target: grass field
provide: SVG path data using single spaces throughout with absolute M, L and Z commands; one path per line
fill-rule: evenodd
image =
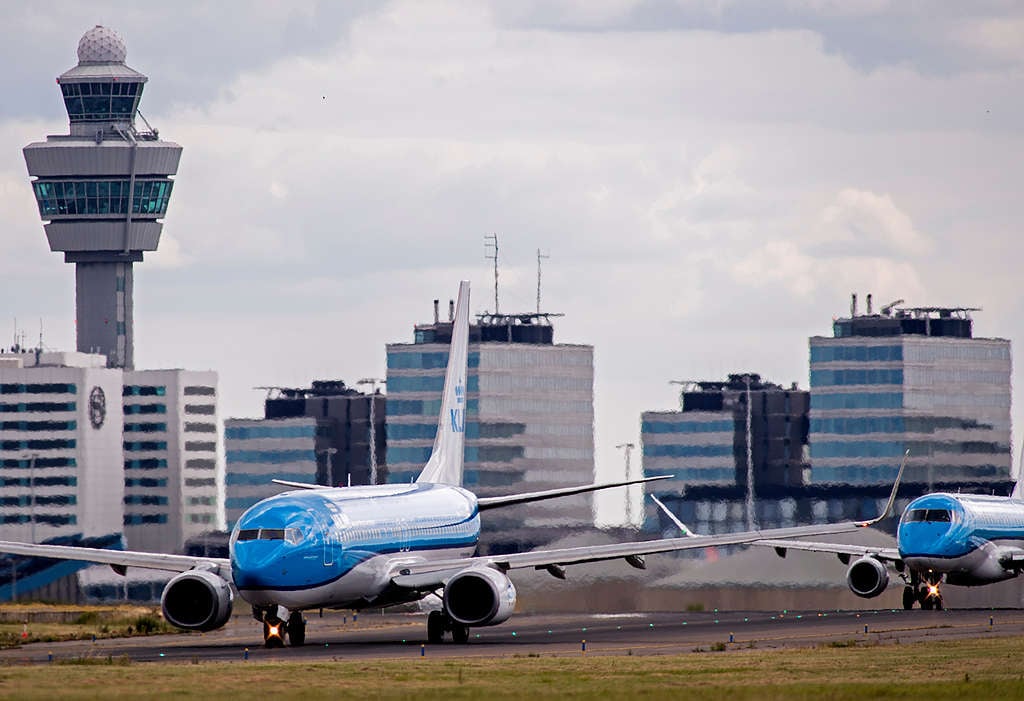
M 745 649 L 697 653 L 678 656 L 573 658 L 517 657 L 455 661 L 413 657 L 403 661 L 303 663 L 249 663 L 133 664 L 129 659 L 87 658 L 40 666 L 0 666 L 0 699 L 156 698 L 393 699 L 591 698 L 619 699 L 684 698 L 688 701 L 762 699 L 941 699 L 1024 699 L 1024 637 L 865 647 L 829 645 L 811 649 L 764 651 Z
M 179 632 L 163 620 L 157 609 L 139 606 L 80 606 L 46 605 L 35 603 L 27 605 L 5 604 L 0 621 L 0 649 L 36 642 L 54 642 L 64 640 L 88 640 L 94 636 L 98 639 Z

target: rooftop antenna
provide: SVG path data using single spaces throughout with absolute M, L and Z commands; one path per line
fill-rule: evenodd
M 541 312 L 541 259 L 550 259 L 550 255 L 542 255 L 541 251 L 538 247 L 537 252 L 537 289 L 536 310 L 539 315 Z
M 494 260 L 495 304 L 494 311 L 495 315 L 499 313 L 498 291 L 498 238 L 496 233 L 483 236 L 485 237 L 485 259 Z M 489 248 L 493 248 L 493 255 L 486 252 Z

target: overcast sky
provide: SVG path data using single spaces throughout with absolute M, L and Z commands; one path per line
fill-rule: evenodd
M 831 334 L 831 318 L 848 314 L 850 292 L 872 293 L 879 305 L 902 297 L 909 305 L 977 305 L 975 335 L 1019 339 L 1024 325 L 1018 268 L 1024 175 L 1024 8 L 1017 2 L 684 1 L 204 3 L 58 2 L 5 4 L 0 51 L 0 204 L 0 346 L 11 343 L 15 316 L 34 342 L 42 318 L 47 347 L 74 348 L 74 273 L 46 244 L 21 152 L 24 145 L 68 128 L 55 77 L 75 64 L 78 38 L 95 23 L 111 26 L 127 40 L 127 64 L 150 77 L 140 109 L 163 137 L 185 147 L 159 250 L 135 268 L 136 364 L 141 368 L 213 369 L 220 372 L 223 416 L 257 416 L 263 405 L 257 385 L 304 385 L 313 379 L 385 376 L 385 343 L 412 340 L 412 324 L 432 319 L 431 299 L 454 297 L 460 277 L 473 280 L 473 311 L 493 310 L 493 277 L 482 237 L 500 236 L 501 311 L 534 310 L 537 248 L 544 249 L 543 307 L 557 313 L 556 342 L 594 344 L 598 476 L 623 467 L 616 443 L 639 442 L 640 411 L 678 406 L 672 379 L 715 379 L 736 371 L 754 371 L 773 381 L 808 386 L 808 336 Z M 613 520 L 618 497 L 604 497 L 603 520 Z M 1014 424 L 1021 426 L 1021 395 L 1014 392 Z

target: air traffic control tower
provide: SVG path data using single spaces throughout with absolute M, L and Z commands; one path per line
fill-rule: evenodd
M 169 199 L 182 148 L 177 144 L 161 140 L 137 110 L 147 77 L 125 65 L 126 45 L 119 33 L 98 25 L 84 34 L 78 45 L 79 64 L 57 77 L 70 121 L 70 133 L 27 145 L 24 154 L 51 251 L 64 252 L 66 262 L 76 265 L 77 351 L 105 354 L 108 366 L 133 370 L 133 264 L 142 261 L 144 251 L 156 251 Z M 136 128 L 137 114 L 147 129 Z

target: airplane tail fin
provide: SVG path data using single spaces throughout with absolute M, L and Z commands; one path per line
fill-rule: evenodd
M 468 323 L 470 288 L 469 281 L 461 281 L 452 329 L 452 334 L 437 430 L 431 455 L 416 482 L 421 483 L 437 483 L 461 486 L 463 473 L 468 349 Z

